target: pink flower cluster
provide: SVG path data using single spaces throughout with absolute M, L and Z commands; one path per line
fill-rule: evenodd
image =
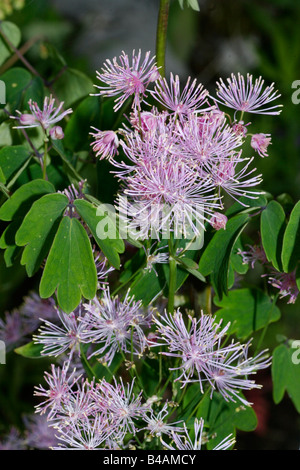
M 247 158 L 242 155 L 242 147 L 248 135 L 247 125 L 242 120 L 244 113 L 279 114 L 281 105 L 268 106 L 279 97 L 273 85 L 263 88 L 264 82 L 260 77 L 254 82 L 250 74 L 246 79 L 240 75 L 229 78 L 227 85 L 221 80 L 217 84 L 217 98 L 212 98 L 202 85 L 189 78 L 182 88 L 179 77 L 171 74 L 169 80 L 160 76 L 155 60 L 148 52 L 142 62 L 140 50 L 137 55 L 133 52 L 132 60 L 123 52 L 119 59 L 107 60 L 101 72 L 96 74 L 101 82 L 97 95 L 116 96 L 115 110 L 119 110 L 131 97 L 131 112 L 126 125 L 116 131 L 103 131 L 96 129 L 91 133 L 95 140 L 91 144 L 98 158 L 108 158 L 115 167 L 114 173 L 121 183 L 121 190 L 117 199 L 117 205 L 121 216 L 126 222 L 132 234 L 138 232 L 140 237 L 146 239 L 150 234 L 159 237 L 166 231 L 173 231 L 177 236 L 199 235 L 207 220 L 217 229 L 226 227 L 226 220 L 218 215 L 223 208 L 222 196 L 225 192 L 234 199 L 244 196 L 255 199 L 261 191 L 253 189 L 262 182 L 261 175 L 255 175 L 255 168 L 250 168 L 254 158 Z M 266 156 L 270 139 L 269 135 L 260 133 L 252 136 L 251 147 L 262 156 Z M 240 120 L 228 121 L 227 114 L 219 108 L 218 103 L 241 112 Z M 150 94 L 151 106 L 147 101 Z

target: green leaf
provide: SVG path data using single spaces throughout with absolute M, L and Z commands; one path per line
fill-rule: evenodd
M 236 334 L 237 338 L 242 339 L 248 338 L 253 332 L 263 328 L 263 327 L 272 322 L 278 321 L 280 318 L 280 311 L 279 309 L 264 292 L 254 288 L 244 288 L 229 291 L 227 296 L 224 296 L 221 300 L 214 298 L 215 305 L 221 308 L 216 313 L 217 320 L 223 319 L 224 324 L 231 323 L 228 333 L 231 334 Z
M 239 274 L 244 274 L 248 271 L 249 267 L 248 263 L 243 263 L 243 259 L 241 255 L 237 254 L 239 250 L 243 251 L 243 247 L 241 239 L 241 237 L 239 237 L 234 245 L 230 259 L 233 270 Z
M 61 158 L 63 162 L 65 169 L 65 171 L 71 183 L 76 183 L 82 180 L 81 176 L 74 167 L 71 162 L 64 148 L 62 141 L 58 140 L 52 140 L 52 145 L 53 147 Z
M 7 45 L 1 34 L 2 31 L 16 49 L 20 43 L 21 39 L 21 34 L 20 30 L 14 23 L 7 21 L 2 21 L 0 25 L 0 66 L 11 56 L 13 52 L 9 46 Z
M 69 107 L 77 101 L 87 96 L 95 91 L 93 84 L 89 77 L 80 71 L 72 68 L 68 68 L 54 84 L 53 87 L 55 92 L 57 96 L 60 101 L 64 101 L 65 107 Z
M 229 217 L 233 217 L 233 216 L 243 212 L 243 213 L 247 213 L 252 211 L 261 209 L 262 207 L 266 206 L 268 201 L 266 196 L 265 193 L 261 193 L 256 199 L 250 199 L 245 196 L 242 197 L 238 200 L 244 203 L 240 204 L 237 200 L 226 212 L 226 216 Z M 243 205 L 246 204 L 246 207 Z
M 17 171 L 30 157 L 30 153 L 27 148 L 20 145 L 15 146 L 5 147 L 0 150 L 0 167 L 7 181 L 14 175 Z
M 279 345 L 273 352 L 272 368 L 273 390 L 273 398 L 275 403 L 278 404 L 283 398 L 286 391 L 295 406 L 298 413 L 300 413 L 300 381 L 299 352 L 300 346 L 299 341 L 295 341 L 295 348 L 290 348 L 283 344 Z
M 41 352 L 44 346 L 45 345 L 39 344 L 35 344 L 33 341 L 15 349 L 14 350 L 16 353 L 24 357 L 32 359 L 39 359 L 44 356 L 42 356 Z
M 267 258 L 273 265 L 277 270 L 282 271 L 281 254 L 283 238 L 285 227 L 285 214 L 283 209 L 281 205 L 276 201 L 271 201 L 264 210 L 261 215 L 261 235 L 263 247 Z
M 0 183 L 5 184 L 6 182 L 6 178 L 0 165 Z
M 228 290 L 228 284 L 229 262 L 233 248 L 240 234 L 247 224 L 249 220 L 249 216 L 246 214 L 240 214 L 230 219 L 229 219 L 226 226 L 226 230 L 217 231 L 212 238 L 202 255 L 199 264 L 199 271 L 202 275 L 206 276 L 210 274 L 212 283 L 215 290 L 221 300 L 223 293 L 227 294 Z
M 50 182 L 43 180 L 39 180 L 37 179 L 26 184 L 17 189 L 10 199 L 3 204 L 0 209 L 0 220 L 11 221 L 20 218 L 22 219 L 28 211 L 35 200 L 41 197 L 46 194 L 55 192 L 55 188 Z
M 85 200 L 77 200 L 73 202 L 76 210 L 88 226 L 92 233 L 95 240 L 108 260 L 116 269 L 120 269 L 120 262 L 119 253 L 123 253 L 125 248 L 124 242 L 121 238 L 117 229 L 116 222 L 114 215 L 110 210 L 110 206 L 104 205 L 94 206 L 89 202 Z
M 291 213 L 286 229 L 284 233 L 283 241 L 282 256 L 282 262 L 283 268 L 285 272 L 290 272 L 294 270 L 297 264 L 300 259 L 300 200 L 294 207 Z
M 26 216 L 16 235 L 15 240 L 17 246 L 25 246 L 21 260 L 21 264 L 26 266 L 26 272 L 30 278 L 38 269 L 47 255 L 51 246 L 61 218 L 68 204 L 68 199 L 64 194 L 47 194 L 35 202 Z
M 99 101 L 93 97 L 86 97 L 79 105 L 70 118 L 66 126 L 64 142 L 66 147 L 73 151 L 83 150 L 85 148 L 89 149 L 89 134 L 91 126 L 97 127 L 99 125 L 100 117 L 100 110 Z
M 24 108 L 28 109 L 28 112 L 30 109 L 28 105 L 28 102 L 30 99 L 38 104 L 38 105 L 42 110 L 44 99 L 44 86 L 43 81 L 39 76 L 35 76 L 32 80 L 30 84 L 26 90 L 24 94 Z
M 55 192 L 55 189 L 53 185 L 47 181 L 43 180 L 35 180 L 21 186 L 0 208 L 0 220 L 11 221 L 11 222 L 1 235 L 0 242 L 0 248 L 6 249 L 4 256 L 7 267 L 11 266 L 13 262 L 20 252 L 20 248 L 17 247 L 15 243 L 15 235 L 23 221 L 25 216 L 35 201 L 46 194 Z
M 64 217 L 60 224 L 47 259 L 40 285 L 40 296 L 43 298 L 48 298 L 57 290 L 57 296 L 58 302 L 63 311 L 69 313 L 75 309 L 79 304 L 82 296 L 87 299 L 91 299 L 95 296 L 97 288 L 97 274 L 89 238 L 84 228 L 76 218 Z
M 10 109 L 13 113 L 16 109 L 20 109 L 24 90 L 30 85 L 32 78 L 31 74 L 25 69 L 16 67 L 10 69 L 3 74 L 0 77 L 4 82 L 6 86 L 6 101 Z
M 153 269 L 151 272 L 144 270 L 140 272 L 130 286 L 130 292 L 133 297 L 137 300 L 141 300 L 144 306 L 149 305 L 158 295 L 162 293 L 166 285 L 165 277 L 162 272 L 161 265 L 157 265 L 156 268 L 158 274 L 157 276 Z

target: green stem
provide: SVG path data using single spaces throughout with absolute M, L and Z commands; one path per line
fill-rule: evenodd
M 87 372 L 89 372 L 90 377 L 91 379 L 96 378 L 97 378 L 97 376 L 94 371 L 89 362 L 83 350 L 82 346 L 81 345 L 80 350 L 81 359 L 84 365 Z
M 176 273 L 177 265 L 176 261 L 173 257 L 173 243 L 172 236 L 169 240 L 169 287 L 168 308 L 168 312 L 173 314 L 174 310 L 174 302 L 176 287 Z
M 193 410 L 189 416 L 186 420 L 187 423 L 193 416 L 195 416 L 198 409 L 203 402 L 206 397 L 209 393 L 211 389 L 211 387 L 208 387 L 206 391 L 204 392 L 203 396 L 196 406 L 195 406 Z
M 162 77 L 165 77 L 165 56 L 166 48 L 167 32 L 168 20 L 169 14 L 170 0 L 160 0 L 160 4 L 159 11 L 157 27 L 156 44 L 156 54 L 157 64 L 160 68 L 159 70 Z
M 45 137 L 44 142 L 44 148 L 43 165 L 43 179 L 46 180 L 47 178 L 46 170 L 47 162 L 48 144 L 48 139 L 49 138 Z
M 269 311 L 268 316 L 267 322 L 261 334 L 256 347 L 255 349 L 254 356 L 257 354 L 260 348 L 263 341 L 268 328 L 271 316 L 279 296 L 279 293 L 277 293 L 273 299 L 272 304 L 272 305 Z

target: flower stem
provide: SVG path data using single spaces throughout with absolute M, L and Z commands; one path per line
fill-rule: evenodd
M 173 313 L 174 309 L 174 300 L 176 288 L 176 271 L 177 265 L 176 261 L 173 256 L 174 256 L 173 249 L 173 240 L 171 237 L 169 240 L 169 289 L 168 306 L 168 311 L 169 313 Z
M 162 77 L 165 77 L 165 58 L 166 46 L 167 32 L 168 20 L 169 14 L 170 0 L 160 0 L 160 4 L 159 11 L 157 27 L 156 44 L 156 52 L 157 66 L 161 68 L 159 70 Z
M 45 180 L 47 179 L 46 170 L 47 162 L 48 144 L 48 139 L 49 138 L 45 137 L 44 142 L 44 148 L 43 165 L 43 179 Z

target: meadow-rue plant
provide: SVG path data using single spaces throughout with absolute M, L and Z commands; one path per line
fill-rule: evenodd
M 255 161 L 261 157 L 272 159 L 271 134 L 256 128 L 255 114 L 274 119 L 280 114 L 282 105 L 276 101 L 281 95 L 261 77 L 239 73 L 217 80 L 215 94 L 190 75 L 184 82 L 174 71 L 165 76 L 165 44 L 170 0 L 160 0 L 156 54 L 138 49 L 107 60 L 96 74 L 95 94 L 90 79 L 64 67 L 53 79 L 45 79 L 25 60 L 30 73 L 39 79 L 29 83 L 7 103 L 3 113 L 12 129 L 12 144 L 0 150 L 0 219 L 4 226 L 0 241 L 7 267 L 14 266 L 19 259 L 25 274 L 39 281 L 38 289 L 26 295 L 21 305 L 7 312 L 0 322 L 0 337 L 7 349 L 27 358 L 49 358 L 49 367 L 44 373 L 43 383 L 34 384 L 35 413 L 26 417 L 24 437 L 12 428 L 0 442 L 0 448 L 29 448 L 63 450 L 164 450 L 197 451 L 202 449 L 225 450 L 238 447 L 238 430 L 251 431 L 256 428 L 255 391 L 261 389 L 260 376 L 272 372 L 276 397 L 292 384 L 280 382 L 291 350 L 286 342 L 273 349 L 264 342 L 268 325 L 280 319 L 277 299 L 295 304 L 299 293 L 299 204 L 285 205 L 263 190 L 263 172 L 257 172 Z M 263 289 L 248 283 L 245 275 L 249 267 L 260 270 L 258 279 L 264 281 Z M 259 222 L 259 242 L 244 237 L 243 231 Z M 78 86 L 60 86 L 60 79 L 71 75 Z M 198 2 L 189 0 L 187 5 L 198 11 Z M 291 392 L 291 399 L 298 405 L 297 397 Z M 41 79 L 41 90 L 33 88 Z M 0 37 L 9 45 L 4 31 Z

